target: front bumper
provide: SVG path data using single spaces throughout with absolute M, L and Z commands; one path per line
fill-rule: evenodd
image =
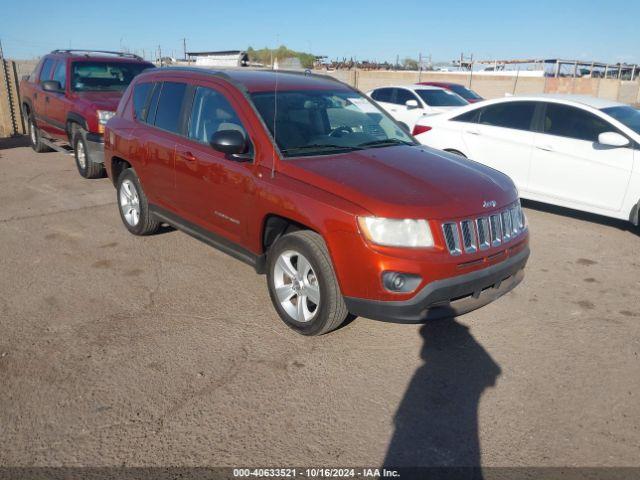
M 349 312 L 355 315 L 378 320 L 406 323 L 418 323 L 426 320 L 459 316 L 486 305 L 512 290 L 521 282 L 524 276 L 524 269 L 531 250 L 527 247 L 521 251 L 498 264 L 466 274 L 432 282 L 428 284 L 411 299 L 404 301 L 380 301 L 349 297 L 344 299 Z
M 89 161 L 93 163 L 104 164 L 104 143 L 103 136 L 99 134 L 91 133 L 86 133 L 85 140 L 87 151 L 87 156 Z

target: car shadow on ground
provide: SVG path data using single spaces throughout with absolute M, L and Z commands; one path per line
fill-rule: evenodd
M 459 323 L 453 318 L 429 321 L 421 327 L 420 332 L 424 342 L 420 355 L 424 363 L 415 373 L 394 417 L 395 428 L 384 462 L 385 468 L 399 470 L 402 478 L 449 478 L 482 479 L 481 456 L 478 432 L 478 408 L 480 399 L 485 389 L 494 386 L 501 372 L 500 367 L 477 340 L 471 335 L 469 328 Z M 430 467 L 427 471 L 415 467 Z
M 631 222 L 590 213 L 535 201 L 530 200 L 520 199 L 523 207 L 535 210 L 585 221 L 615 228 L 619 230 L 628 231 L 633 233 L 640 234 L 640 228 L 635 226 Z
M 21 147 L 26 147 L 30 145 L 29 139 L 26 135 L 17 136 L 6 138 L 0 138 L 0 150 L 16 148 Z

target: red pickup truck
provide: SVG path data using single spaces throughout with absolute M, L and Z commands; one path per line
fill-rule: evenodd
M 32 148 L 37 152 L 56 150 L 68 153 L 73 150 L 79 174 L 86 178 L 98 178 L 104 175 L 103 156 L 103 140 L 104 126 L 114 113 L 122 94 L 135 76 L 154 65 L 135 55 L 118 52 L 73 50 L 55 50 L 43 57 L 31 75 L 23 78 L 20 84 L 21 104 L 27 123 Z

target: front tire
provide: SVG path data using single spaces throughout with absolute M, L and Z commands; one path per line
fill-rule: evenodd
M 92 162 L 89 157 L 88 152 L 85 135 L 84 131 L 79 128 L 74 128 L 73 141 L 74 157 L 79 174 L 86 179 L 94 179 L 104 177 L 104 166 L 99 163 Z
M 28 118 L 28 126 L 30 142 L 32 148 L 35 152 L 39 153 L 43 153 L 48 152 L 53 150 L 43 143 L 40 131 L 37 127 L 35 121 L 34 117 L 31 113 Z
M 268 265 L 267 278 L 270 297 L 275 308 L 281 318 L 287 325 L 300 334 L 312 336 L 327 333 L 339 327 L 349 315 L 339 288 L 327 248 L 321 236 L 311 231 L 303 230 L 287 234 L 278 239 L 268 253 Z
M 118 177 L 116 188 L 118 205 L 121 218 L 125 226 L 132 234 L 141 236 L 155 233 L 158 229 L 161 222 L 150 213 L 147 199 L 144 193 L 138 177 L 132 168 L 127 168 Z

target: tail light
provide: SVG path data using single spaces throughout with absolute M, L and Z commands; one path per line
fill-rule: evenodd
M 413 129 L 412 134 L 413 136 L 420 134 L 430 131 L 433 128 L 430 126 L 420 125 L 416 124 Z

